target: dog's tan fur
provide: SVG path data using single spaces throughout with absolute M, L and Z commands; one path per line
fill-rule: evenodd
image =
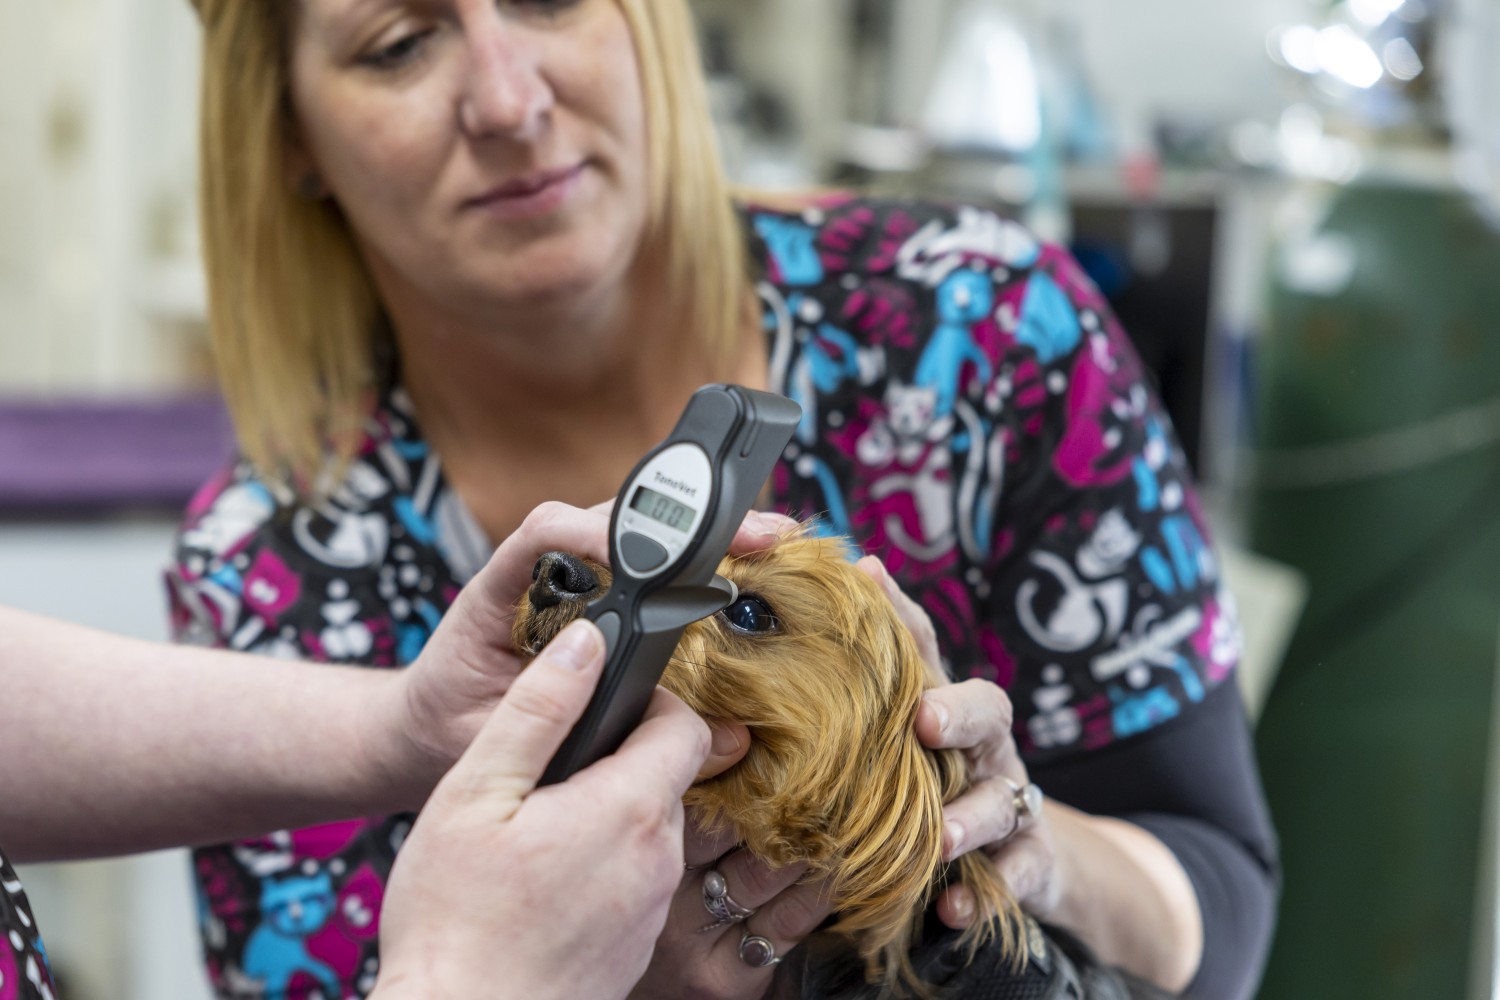
M 942 806 L 968 787 L 966 760 L 959 751 L 929 751 L 916 740 L 913 723 L 923 692 L 936 682 L 886 596 L 872 579 L 849 562 L 842 542 L 799 533 L 758 554 L 724 560 L 718 571 L 737 585 L 742 595 L 756 595 L 770 607 L 779 624 L 770 633 L 743 634 L 715 616 L 689 626 L 661 682 L 704 717 L 743 722 L 754 737 L 745 759 L 725 774 L 691 788 L 684 802 L 734 830 L 752 852 L 778 867 L 805 861 L 811 878 L 830 877 L 839 917 L 832 931 L 849 936 L 866 962 L 869 979 L 925 994 L 907 955 L 935 889 L 955 876 L 973 891 L 980 911 L 995 919 L 977 922 L 966 939 L 975 948 L 996 933 L 1007 952 L 1019 958 L 1024 947 L 1018 907 L 992 866 L 981 854 L 968 854 L 950 867 L 942 863 Z M 513 634 L 518 648 L 536 648 L 582 611 L 583 600 L 537 611 L 524 599 Z M 609 584 L 609 570 L 590 563 L 601 579 L 601 593 Z

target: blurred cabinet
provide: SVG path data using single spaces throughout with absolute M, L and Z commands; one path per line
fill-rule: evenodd
M 1255 550 L 1297 567 L 1308 579 L 1311 599 L 1260 721 L 1257 742 L 1267 794 L 1281 836 L 1284 877 L 1281 918 L 1263 995 L 1284 1000 L 1396 1000 L 1487 995 L 1494 982 L 1466 982 L 1472 940 L 1492 949 L 1475 926 L 1493 929 L 1494 873 L 1483 820 L 1486 793 L 1493 790 L 1490 743 L 1494 733 L 1496 623 L 1500 616 L 1500 345 L 1492 326 L 1500 305 L 1500 234 L 1461 191 L 1372 179 L 1313 194 L 1320 205 L 1305 228 L 1283 233 L 1273 247 L 1263 335 L 1256 342 L 1255 480 L 1248 529 Z

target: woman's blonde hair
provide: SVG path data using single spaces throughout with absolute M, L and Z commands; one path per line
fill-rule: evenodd
M 264 476 L 307 495 L 332 486 L 326 472 L 342 468 L 356 449 L 377 388 L 381 305 L 342 213 L 332 200 L 313 200 L 298 192 L 288 170 L 288 142 L 293 130 L 289 93 L 290 0 L 193 0 L 204 24 L 201 144 L 201 206 L 211 334 L 223 392 L 244 454 Z M 667 294 L 722 366 L 728 362 L 746 327 L 751 303 L 748 255 L 714 138 L 692 19 L 685 0 L 618 0 L 635 41 L 645 103 L 650 171 L 648 228 L 642 252 L 662 255 Z

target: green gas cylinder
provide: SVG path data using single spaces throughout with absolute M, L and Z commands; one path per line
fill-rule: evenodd
M 1281 840 L 1285 871 L 1281 915 L 1261 998 L 1275 1000 L 1458 1000 L 1466 995 L 1481 835 L 1486 772 L 1500 617 L 1500 235 L 1463 193 L 1447 188 L 1367 180 L 1323 191 L 1317 221 L 1275 246 L 1263 331 L 1254 349 L 1254 470 L 1248 524 L 1252 548 L 1302 570 L 1309 582 L 1309 602 L 1260 719 L 1256 736 L 1266 789 Z

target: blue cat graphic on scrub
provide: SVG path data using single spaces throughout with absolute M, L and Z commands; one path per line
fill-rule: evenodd
M 243 969 L 250 976 L 263 982 L 266 993 L 271 996 L 285 995 L 298 971 L 318 980 L 326 1000 L 342 996 L 338 979 L 329 966 L 310 955 L 306 948 L 306 939 L 326 925 L 335 907 L 335 897 L 329 873 L 323 872 L 313 876 L 294 876 L 268 880 L 262 885 L 260 900 L 262 922 L 250 936 L 244 952 Z
M 933 417 L 940 419 L 952 414 L 959 391 L 962 367 L 966 361 L 975 366 L 981 382 L 988 383 L 992 376 L 990 360 L 974 341 L 972 328 L 989 314 L 994 304 L 993 286 L 990 277 L 970 271 L 959 271 L 944 281 L 937 291 L 937 302 L 940 321 L 920 358 L 915 375 L 916 384 L 932 389 L 938 394 Z

